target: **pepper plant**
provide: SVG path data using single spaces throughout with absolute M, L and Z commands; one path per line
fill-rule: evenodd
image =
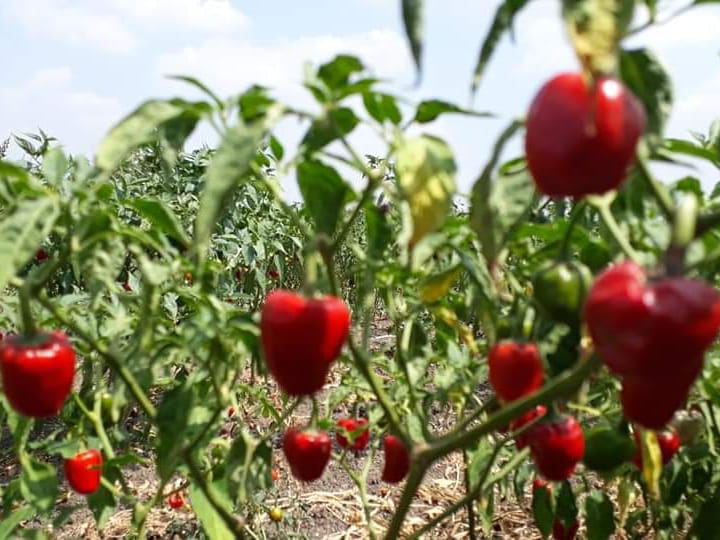
M 693 140 L 668 139 L 663 131 L 672 102 L 671 77 L 649 50 L 624 48 L 624 39 L 655 24 L 657 4 L 643 1 L 651 20 L 633 28 L 634 0 L 564 0 L 559 7 L 579 63 L 576 73 L 551 74 L 529 107 L 501 132 L 467 200 L 457 204 L 456 162 L 449 144 L 433 134 L 433 121 L 445 114 L 475 115 L 480 130 L 485 114 L 436 99 L 411 105 L 385 91 L 359 58 L 343 54 L 307 72 L 304 85 L 320 106 L 317 114 L 278 101 L 259 85 L 224 99 L 192 77 L 178 77 L 202 92 L 204 100 L 148 100 L 110 129 L 93 160 L 68 155 L 46 134 L 15 140 L 29 157 L 25 164 L 0 160 L 0 314 L 6 335 L 0 347 L 3 383 L 2 412 L 21 471 L 3 487 L 1 536 L 43 536 L 46 526 L 62 527 L 72 512 L 54 512 L 62 480 L 84 496 L 100 528 L 118 507 L 131 509 L 134 532 L 145 538 L 149 511 L 160 504 L 194 509 L 209 539 L 256 537 L 284 514 L 263 497 L 272 485 L 272 461 L 285 458 L 298 481 L 314 482 L 331 467 L 341 467 L 357 486 L 369 538 L 418 538 L 463 510 L 470 538 L 491 532 L 495 499 L 510 495 L 522 503 L 532 479 L 532 513 L 542 536 L 608 538 L 621 529 L 632 538 L 683 532 L 693 538 L 717 538 L 720 503 L 718 448 L 720 296 L 715 288 L 720 258 L 720 201 L 717 188 L 707 194 L 692 175 L 664 185 L 655 179 L 650 165 L 700 159 L 720 169 L 720 122 Z M 456 453 L 463 457 L 465 494 L 420 528 L 406 527 L 406 518 L 430 466 Z M 476 89 L 498 42 L 527 2 L 504 0 L 483 43 L 473 81 Z M 382 462 L 380 481 L 399 485 L 394 513 L 388 523 L 376 522 L 369 503 L 371 465 Z M 403 0 L 402 15 L 419 74 L 422 63 L 422 1 Z M 126 475 L 135 463 L 154 468 L 158 481 L 152 497 L 137 497 Z M 184 152 L 184 143 L 201 122 L 213 127 L 221 140 L 217 148 Z M 386 154 L 366 157 L 350 136 L 363 123 L 386 143 Z M 386 317 L 395 339 L 389 355 L 370 347 L 372 323 Z M 298 148 L 286 149 L 275 135 L 279 122 L 301 121 L 306 130 Z M 241 418 L 241 429 L 229 438 L 217 435 L 228 409 Z M 282 197 L 280 182 L 295 177 L 303 203 L 291 204 Z M 438 409 L 452 418 L 452 426 L 438 432 L 430 420 Z M 523 139 L 524 155 L 506 157 L 508 141 Z M 309 404 L 311 418 L 298 421 L 292 413 Z M 354 412 L 349 417 L 332 418 L 340 405 Z M 41 529 L 18 527 L 35 515 Z M 349 451 L 363 458 L 358 469 L 350 465 Z M 363 181 L 356 191 L 350 175 Z

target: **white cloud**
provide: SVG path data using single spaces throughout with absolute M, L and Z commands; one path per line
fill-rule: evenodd
M 137 45 L 137 40 L 133 33 L 116 16 L 94 12 L 90 6 L 82 2 L 69 2 L 65 0 L 34 0 L 30 2 L 22 0 L 6 0 L 0 10 L 0 15 L 6 15 L 20 24 L 32 34 L 42 38 L 48 38 L 76 45 L 90 45 L 106 52 L 123 54 L 133 51 Z
M 301 86 L 304 62 L 321 63 L 329 60 L 338 53 L 356 54 L 380 76 L 398 76 L 408 68 L 403 39 L 395 32 L 387 30 L 376 30 L 360 34 L 307 36 L 296 40 L 280 40 L 262 45 L 239 40 L 212 39 L 197 47 L 188 47 L 160 55 L 155 63 L 158 76 L 173 74 L 192 74 L 221 94 L 236 93 L 255 83 L 264 85 L 273 89 L 275 95 L 284 99 L 298 99 L 303 93 Z
M 98 140 L 122 115 L 123 107 L 119 100 L 112 97 L 103 96 L 88 90 L 76 88 L 72 71 L 66 66 L 39 69 L 26 82 L 13 86 L 0 86 L 0 110 L 4 111 L 0 127 L 0 138 L 4 138 L 9 132 L 35 132 L 39 128 L 56 137 L 73 152 L 87 152 L 89 148 L 94 148 Z M 27 107 L 26 103 L 32 103 L 32 107 Z
M 636 46 L 641 44 L 652 49 L 662 49 L 666 50 L 677 49 L 681 47 L 697 47 L 704 44 L 711 45 L 718 45 L 718 29 L 720 25 L 720 13 L 700 9 L 696 9 L 671 19 L 665 23 L 653 26 L 627 41 L 627 45 Z
M 568 69 L 576 69 L 577 65 L 572 48 L 568 40 L 560 17 L 556 13 L 550 14 L 545 11 L 541 13 L 534 13 L 532 9 L 521 14 L 514 26 L 518 29 L 514 48 L 520 52 L 520 58 L 515 71 L 521 75 L 530 76 L 545 75 Z
M 206 32 L 232 32 L 244 28 L 248 23 L 248 18 L 227 0 L 112 0 L 111 4 L 118 12 L 143 22 L 154 25 L 159 29 L 170 26 Z

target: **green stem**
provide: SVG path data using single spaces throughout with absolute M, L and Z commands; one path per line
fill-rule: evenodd
M 194 482 L 200 489 L 207 500 L 224 522 L 233 534 L 235 538 L 245 538 L 245 533 L 244 528 L 236 517 L 230 512 L 226 508 L 218 499 L 215 493 L 204 477 L 202 472 L 190 453 L 186 451 L 184 454 L 184 460 L 187 465 Z
M 470 540 L 476 540 L 475 525 L 474 496 L 472 499 L 466 500 L 465 505 L 467 514 L 468 532 Z M 472 493 L 470 480 L 469 461 L 467 450 L 463 450 L 464 477 L 466 496 L 465 494 L 465 499 Z
M 672 219 L 674 214 L 673 203 L 669 194 L 663 190 L 657 180 L 653 176 L 649 168 L 645 159 L 638 153 L 636 157 L 636 166 L 643 180 L 655 198 L 662 212 L 668 220 Z
M 605 202 L 600 203 L 596 203 L 595 206 L 599 213 L 601 218 L 617 243 L 625 255 L 630 259 L 638 263 L 640 262 L 640 256 L 634 249 L 624 235 L 613 215 L 609 204 Z
M 395 540 L 400 537 L 401 528 L 414 497 L 423 479 L 425 474 L 431 463 L 426 461 L 416 454 L 412 460 L 412 464 L 406 484 L 399 502 L 385 536 L 385 540 Z
M 568 251 L 573 230 L 580 218 L 584 215 L 584 211 L 587 205 L 586 201 L 582 200 L 575 205 L 572 211 L 564 234 L 559 249 L 559 258 L 563 260 L 567 259 Z
M 19 291 L 19 303 L 22 326 L 24 336 L 28 338 L 32 338 L 36 336 L 37 330 L 32 313 L 30 301 L 30 295 L 31 295 L 27 281 Z
M 377 183 L 374 178 L 369 177 L 368 182 L 359 200 L 348 219 L 334 241 L 331 246 L 331 250 L 334 254 L 342 244 L 349 233 L 353 224 L 366 204 L 370 199 L 377 185 Z
M 454 450 L 468 447 L 484 435 L 495 431 L 534 407 L 541 404 L 547 404 L 562 396 L 565 396 L 576 390 L 583 380 L 593 371 L 601 365 L 601 361 L 597 355 L 593 354 L 587 360 L 579 362 L 573 369 L 558 376 L 540 390 L 522 399 L 508 404 L 491 416 L 482 424 L 467 431 L 454 431 L 430 444 L 424 451 L 432 462 Z

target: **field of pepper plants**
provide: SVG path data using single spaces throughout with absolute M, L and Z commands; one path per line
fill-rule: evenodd
M 702 190 L 713 178 L 696 178 L 693 163 L 720 170 L 720 120 L 711 119 L 688 139 L 667 138 L 663 131 L 673 103 L 672 78 L 650 50 L 625 48 L 624 40 L 662 21 L 656 0 L 564 0 L 557 5 L 578 62 L 576 72 L 551 74 L 532 102 L 502 129 L 468 197 L 458 194 L 453 149 L 432 130 L 441 115 L 471 115 L 482 130 L 483 112 L 436 99 L 414 104 L 384 91 L 360 58 L 342 54 L 306 72 L 304 84 L 319 105 L 317 114 L 277 101 L 270 90 L 256 85 L 223 98 L 189 74 L 181 79 L 207 96 L 201 101 L 147 100 L 109 129 L 92 159 L 70 155 L 46 132 L 15 137 L 0 147 L 0 347 L 2 443 L 0 538 L 556 538 L 683 538 L 720 539 L 720 292 L 720 188 Z M 485 36 L 472 80 L 473 91 L 481 84 L 497 45 L 529 0 L 504 0 Z M 422 77 L 424 8 L 422 0 L 404 0 L 398 4 L 418 74 Z M 369 155 L 348 138 L 362 124 L 387 142 L 384 155 Z M 287 117 L 302 123 L 306 132 L 297 148 L 284 147 L 273 131 Z M 186 141 L 201 123 L 211 125 L 221 138 L 217 148 L 186 149 Z M 285 201 L 279 186 L 288 179 L 298 182 L 302 203 Z M 676 181 L 659 182 L 652 171 L 657 164 L 674 167 Z M 650 18 L 636 27 L 635 4 L 644 6 Z M 5 158 L 10 144 L 24 153 L 21 161 Z M 522 156 L 507 150 L 521 140 Z

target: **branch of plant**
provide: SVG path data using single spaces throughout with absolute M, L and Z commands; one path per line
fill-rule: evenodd
M 575 204 L 568 221 L 559 249 L 559 257 L 562 259 L 566 259 L 567 257 L 573 230 L 580 218 L 584 215 L 584 211 L 587 205 L 586 200 L 582 200 Z
M 352 336 L 349 336 L 348 343 L 354 363 L 360 373 L 370 386 L 386 416 L 392 432 L 399 436 L 407 446 L 412 446 L 412 442 L 407 432 L 404 428 L 394 407 L 389 397 L 380 384 L 376 376 L 372 371 L 365 355 L 358 349 L 353 340 Z
M 636 159 L 636 166 L 643 180 L 653 195 L 666 219 L 672 220 L 674 216 L 674 207 L 673 202 L 669 194 L 661 188 L 660 184 L 653 176 L 645 159 L 638 152 Z
M 187 465 L 194 482 L 200 489 L 207 500 L 236 538 L 245 538 L 245 532 L 244 528 L 236 517 L 230 512 L 226 508 L 218 499 L 190 452 L 186 451 L 183 454 L 184 460 Z
M 350 231 L 353 224 L 359 215 L 365 205 L 370 199 L 377 185 L 377 181 L 369 176 L 368 182 L 359 200 L 352 213 L 335 239 L 330 248 L 331 253 L 335 253 L 345 240 Z
M 38 296 L 37 299 L 59 322 L 72 331 L 72 333 L 84 341 L 104 359 L 123 381 L 130 391 L 147 416 L 153 419 L 156 417 L 157 412 L 154 406 L 128 368 L 112 353 L 103 345 L 83 330 L 69 318 L 62 314 L 59 310 L 44 293 Z
M 630 259 L 639 264 L 640 262 L 640 257 L 639 255 L 630 244 L 628 240 L 623 233 L 613 215 L 609 203 L 605 200 L 599 201 L 591 202 L 599 212 L 601 218 L 615 240 L 625 255 Z
M 422 450 L 418 453 L 414 448 L 411 454 L 411 466 L 407 480 L 402 494 L 394 513 L 393 518 L 386 532 L 385 540 L 395 540 L 399 538 L 402 526 L 413 499 L 424 477 L 427 470 L 432 462 L 428 461 L 424 458 Z

